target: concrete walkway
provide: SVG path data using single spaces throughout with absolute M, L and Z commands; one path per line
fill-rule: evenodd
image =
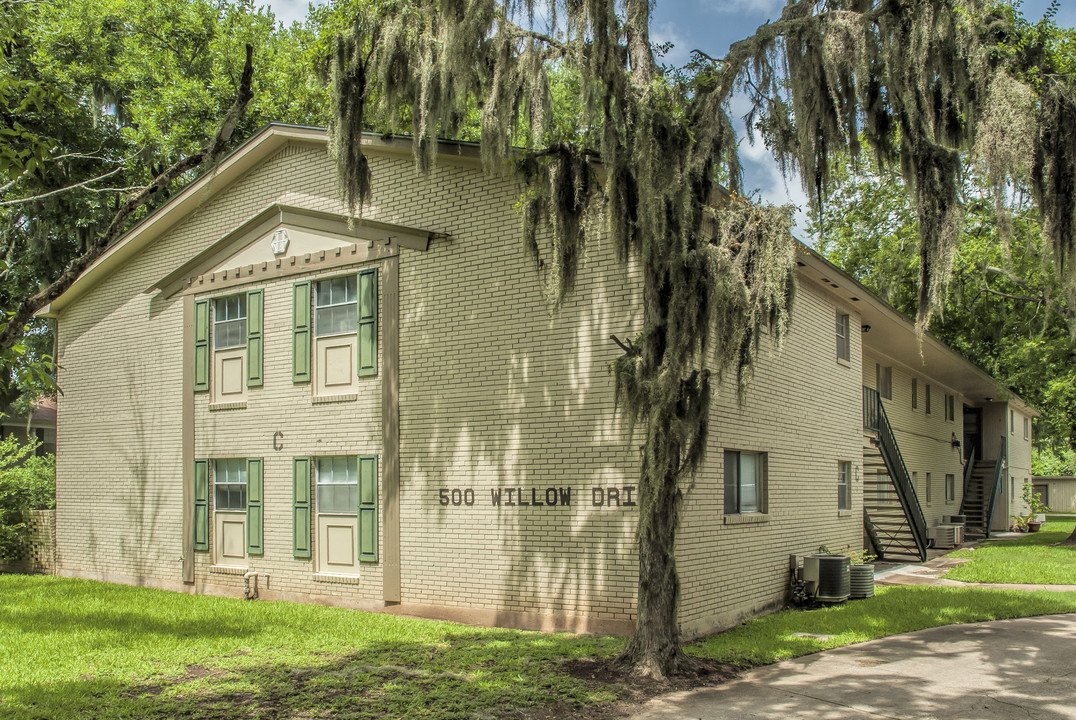
M 821 720 L 858 720 L 864 718 L 952 720 L 1055 720 L 1076 720 L 1076 613 L 934 628 L 829 651 L 750 671 L 726 685 L 662 696 L 651 701 L 632 720 L 742 720 L 746 718 Z

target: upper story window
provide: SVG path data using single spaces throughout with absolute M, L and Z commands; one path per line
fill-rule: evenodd
M 315 286 L 315 336 L 319 337 L 349 333 L 355 333 L 357 328 L 356 316 L 357 300 L 357 276 L 353 274 L 316 281 Z
M 1014 412 L 1011 408 L 1009 414 L 1010 418 L 1010 434 L 1015 434 L 1015 417 Z
M 955 395 L 945 394 L 945 420 L 950 421 L 955 421 Z
M 924 390 L 925 414 L 931 414 L 931 388 L 930 384 L 926 384 Z
M 911 409 L 917 409 L 918 405 L 918 382 L 917 378 L 913 378 L 911 384 Z
M 836 351 L 837 359 L 846 361 L 850 360 L 850 315 L 837 312 L 836 318 Z
M 246 293 L 214 299 L 213 346 L 215 350 L 226 349 L 245 346 L 247 338 L 247 298 Z
M 1030 419 L 1025 417 L 1023 420 L 1023 436 L 1026 441 L 1030 438 Z

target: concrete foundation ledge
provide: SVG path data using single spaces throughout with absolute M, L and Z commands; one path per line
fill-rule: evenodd
M 259 599 L 255 602 L 270 601 L 295 602 L 398 615 L 423 619 L 451 621 L 469 625 L 548 632 L 624 636 L 634 633 L 635 621 L 571 615 L 404 603 L 386 603 L 380 600 L 345 594 L 314 594 L 307 592 L 273 590 L 271 573 L 267 588 L 263 577 L 259 585 Z M 57 572 L 58 576 L 92 580 L 194 594 L 203 594 L 224 597 L 242 598 L 242 586 L 235 577 L 212 575 L 189 584 L 174 580 L 81 570 L 64 569 Z
M 486 627 L 495 627 L 546 632 L 564 632 L 582 634 L 626 636 L 634 633 L 635 625 L 634 620 L 621 620 L 571 615 L 475 608 L 467 608 L 401 603 L 387 605 L 383 612 L 412 617 L 450 621 Z

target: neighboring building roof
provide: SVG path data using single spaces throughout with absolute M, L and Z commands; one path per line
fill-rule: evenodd
M 33 426 L 55 426 L 57 415 L 57 400 L 54 396 L 40 400 L 34 404 L 30 424 Z M 6 426 L 11 426 L 26 427 L 26 422 L 25 417 L 9 416 L 4 416 L 2 424 Z
M 854 306 L 863 317 L 865 347 L 898 360 L 911 368 L 927 366 L 931 376 L 971 400 L 981 403 L 989 399 L 1010 402 L 1035 417 L 1038 412 L 992 377 L 929 333 L 924 333 L 920 341 L 912 321 L 812 249 L 800 243 L 798 255 L 800 273 Z M 324 128 L 272 123 L 258 132 L 221 161 L 216 168 L 189 185 L 120 238 L 72 284 L 70 288 L 38 313 L 53 316 L 182 220 L 215 193 L 234 182 L 289 143 L 327 144 L 328 136 Z M 410 138 L 387 138 L 366 133 L 363 144 L 382 152 L 408 155 L 411 151 Z M 441 157 L 480 164 L 479 148 L 473 143 L 441 142 Z

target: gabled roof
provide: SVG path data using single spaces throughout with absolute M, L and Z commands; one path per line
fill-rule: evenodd
M 167 202 L 118 239 L 66 291 L 37 314 L 53 316 L 180 222 L 215 194 L 242 178 L 248 172 L 290 143 L 326 145 L 328 138 L 326 128 L 273 123 L 263 128 L 224 158 L 216 167 L 184 188 Z M 412 142 L 407 138 L 387 138 L 366 132 L 363 137 L 363 146 L 378 152 L 410 156 Z M 478 165 L 480 161 L 479 150 L 475 144 L 444 142 L 439 146 L 439 157 Z
M 864 321 L 864 347 L 893 358 L 913 369 L 919 367 L 927 374 L 976 402 L 983 402 L 987 398 L 1009 401 L 1036 417 L 1039 413 L 992 377 L 929 333 L 923 333 L 921 343 L 912 321 L 812 249 L 800 243 L 798 255 L 800 274 L 820 284 L 833 295 L 856 307 Z M 323 128 L 274 123 L 260 130 L 221 161 L 218 166 L 189 185 L 121 237 L 77 279 L 69 289 L 38 314 L 53 316 L 200 207 L 210 196 L 237 181 L 259 164 L 290 143 L 327 144 L 327 131 Z M 476 143 L 440 142 L 439 158 L 480 165 L 480 153 Z M 367 133 L 362 141 L 370 150 L 408 156 L 411 152 L 411 139 L 402 137 L 388 138 Z M 160 289 L 216 249 L 219 242 L 153 286 Z M 422 231 L 408 228 L 395 228 L 400 230 L 421 235 Z M 277 205 L 265 211 L 271 214 L 280 210 Z

